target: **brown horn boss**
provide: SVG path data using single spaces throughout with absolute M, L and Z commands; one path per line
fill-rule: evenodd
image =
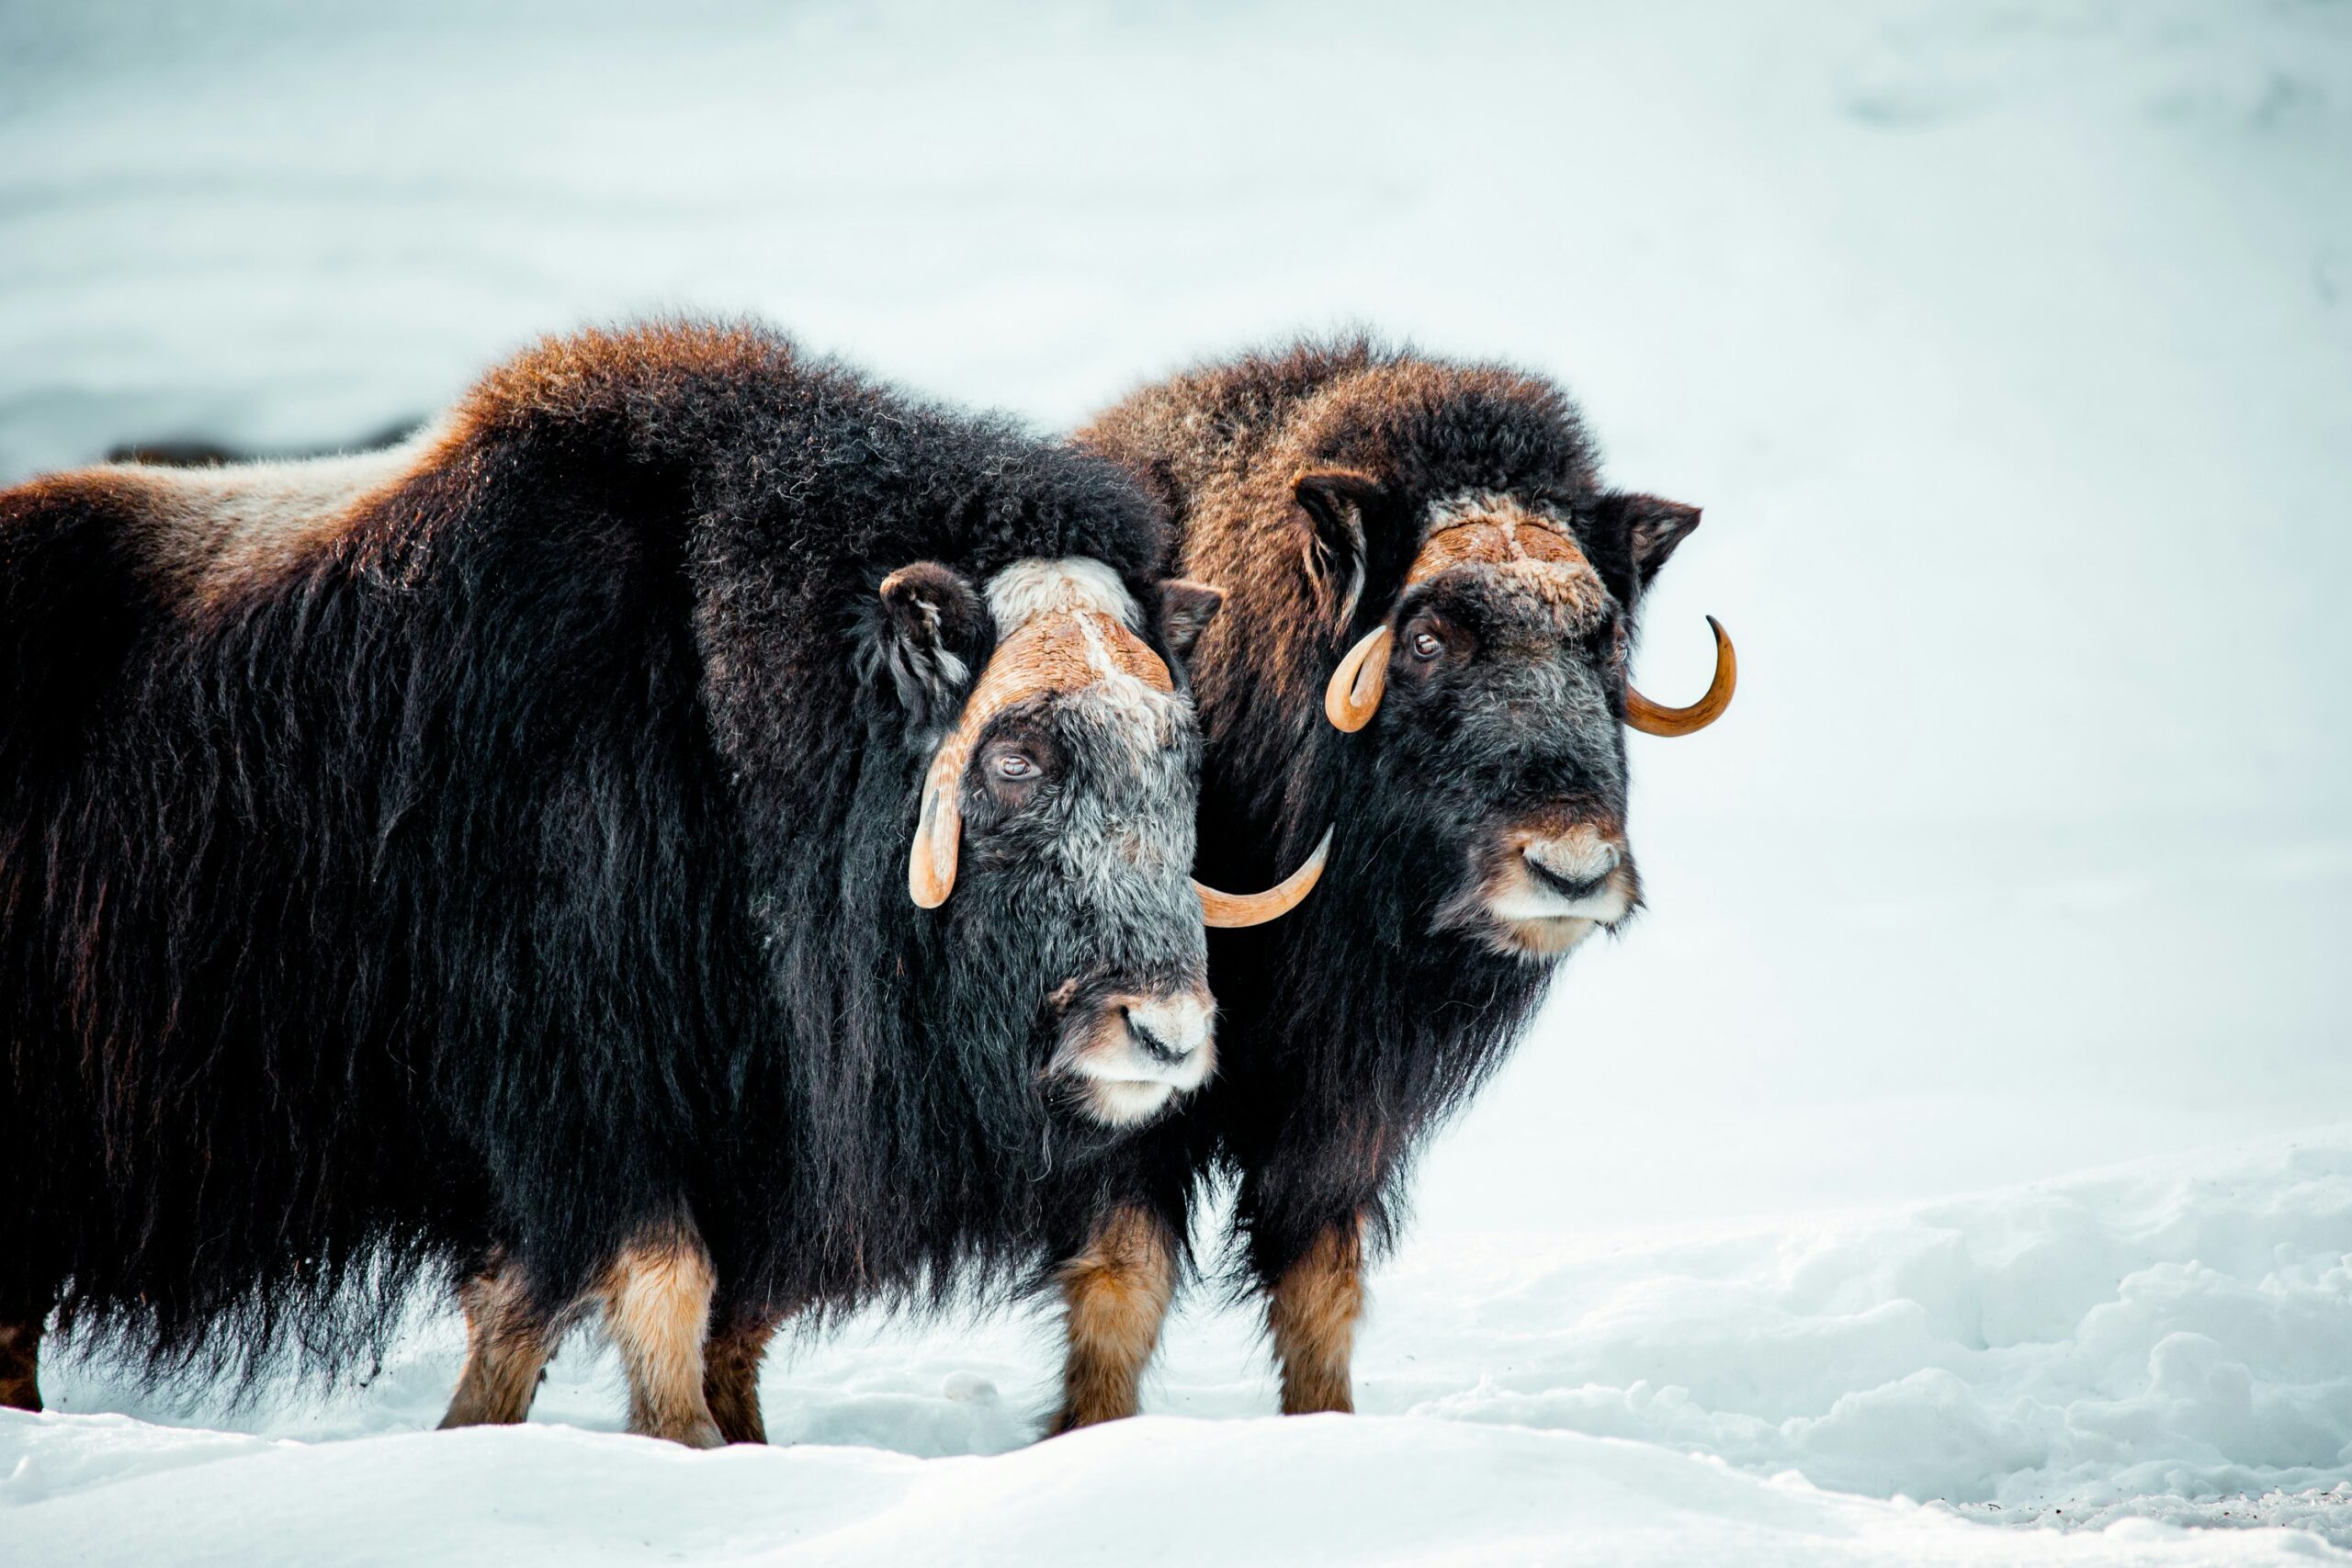
M 1123 695 L 1130 703 L 1175 691 L 1167 665 L 1110 606 L 1115 603 L 1099 584 L 1095 596 L 1066 592 L 1035 608 L 998 647 L 967 700 L 956 728 L 941 744 L 926 774 L 909 869 L 910 894 L 920 908 L 934 908 L 945 902 L 955 886 L 961 835 L 960 790 L 975 746 L 996 716 L 1026 702 L 1126 682 Z M 1261 924 L 1293 909 L 1313 889 L 1324 864 L 1321 848 L 1298 870 L 1264 893 L 1236 896 L 1193 882 L 1208 926 L 1232 928 Z M 1223 595 L 1200 584 L 1170 581 L 1162 592 L 1189 594 L 1197 625 L 1205 625 Z M 879 590 L 886 600 L 907 591 L 908 572 L 887 577 Z
M 1626 724 L 1645 733 L 1666 738 L 1692 734 L 1715 721 L 1728 709 L 1737 681 L 1734 647 L 1721 624 L 1712 615 L 1706 619 L 1715 640 L 1715 665 L 1709 687 L 1698 702 L 1684 707 L 1670 707 L 1652 702 L 1628 682 L 1625 687 Z M 1363 729 L 1376 713 L 1385 687 L 1388 655 L 1394 641 L 1394 629 L 1385 624 L 1364 636 L 1341 660 L 1327 685 L 1324 705 L 1329 722 L 1344 733 Z M 1531 556 L 1513 525 L 1496 523 L 1457 526 L 1428 540 L 1407 577 L 1409 585 L 1447 565 L 1471 561 L 1553 561 L 1551 570 L 1572 575 L 1581 563 L 1581 555 L 1542 549 Z

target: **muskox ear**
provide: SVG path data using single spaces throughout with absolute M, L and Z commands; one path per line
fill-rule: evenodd
M 1166 579 L 1161 584 L 1161 614 L 1163 633 L 1170 652 L 1180 660 L 1188 659 L 1201 634 L 1216 615 L 1226 599 L 1223 589 L 1186 578 Z
M 1364 515 L 1383 496 L 1383 486 L 1375 478 L 1353 469 L 1322 468 L 1302 471 L 1293 479 L 1293 494 L 1306 519 L 1306 532 L 1303 553 L 1306 571 L 1342 626 L 1352 617 L 1367 570 Z
M 876 634 L 876 652 L 916 736 L 933 735 L 953 724 L 988 649 L 991 626 L 982 597 L 968 580 L 939 562 L 922 561 L 900 569 L 884 579 L 877 591 L 883 614 Z
M 1645 585 L 1652 580 L 1681 540 L 1698 526 L 1702 515 L 1699 508 L 1641 493 L 1611 492 L 1601 498 L 1600 513 L 1606 527 L 1624 530 L 1638 581 Z

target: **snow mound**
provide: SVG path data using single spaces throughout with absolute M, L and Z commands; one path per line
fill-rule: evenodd
M 0 1438 L 21 1455 L 0 1494 L 11 1500 L 59 1450 L 81 1450 L 78 1492 L 13 1509 L 0 1559 L 98 1565 L 296 1561 L 322 1565 L 397 1562 L 611 1563 L 784 1558 L 797 1563 L 1032 1563 L 1069 1557 L 1126 1562 L 1525 1562 L 1562 1553 L 1616 1563 L 2012 1563 L 2028 1538 L 2037 1559 L 2073 1563 L 2268 1563 L 2335 1556 L 2310 1536 L 2281 1532 L 2193 1535 L 2136 1519 L 2088 1535 L 2007 1536 L 1918 1506 L 1848 1497 L 1623 1440 L 1397 1418 L 1335 1417 L 1228 1423 L 1148 1417 L 999 1457 L 922 1461 L 873 1450 L 740 1449 L 703 1456 L 639 1439 L 545 1427 L 397 1436 L 319 1445 L 246 1439 L 198 1459 L 166 1455 L 123 1423 L 98 1417 L 10 1418 Z
M 1379 1344 L 1479 1347 L 1480 1361 L 1389 1362 L 1374 1376 L 1379 1405 L 1425 1415 L 1634 1437 L 1717 1455 L 1750 1469 L 1791 1469 L 1826 1488 L 1986 1504 L 2040 1517 L 2164 1493 L 2189 1500 L 2329 1489 L 2346 1480 L 2352 1403 L 2352 1139 L 2337 1129 L 2291 1142 L 2254 1145 L 1878 1216 L 1808 1222 L 1565 1255 L 1496 1244 L 1421 1258 L 1389 1288 Z M 2342 1502 L 2312 1505 L 2352 1521 Z
M 1910 1208 L 1620 1240 L 1464 1238 L 1417 1247 L 1384 1276 L 1359 1359 L 1361 1417 L 1276 1419 L 1263 1356 L 1240 1314 L 1196 1307 L 1176 1322 L 1146 1419 L 1033 1446 L 1055 1359 L 1047 1322 L 868 1323 L 772 1357 L 763 1391 L 779 1447 L 701 1455 L 612 1433 L 621 1407 L 610 1357 L 583 1343 L 558 1361 L 531 1427 L 432 1433 L 458 1359 L 455 1329 L 434 1303 L 376 1378 L 332 1395 L 284 1382 L 240 1411 L 157 1404 L 68 1358 L 52 1371 L 53 1414 L 0 1416 L 0 1562 L 640 1562 L 784 1552 L 806 1562 L 999 1561 L 1094 1553 L 1125 1562 L 1524 1561 L 1566 1551 L 1617 1562 L 2266 1562 L 2337 1554 L 2352 1529 L 2352 1124 L 2004 1191 Z M 243 1433 L 154 1425 L 156 1420 L 233 1423 Z

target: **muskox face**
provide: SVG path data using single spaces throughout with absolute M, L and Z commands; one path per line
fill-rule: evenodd
M 1377 796 L 1414 827 L 1421 863 L 1399 870 L 1432 883 L 1434 930 L 1463 934 L 1501 953 L 1540 962 L 1565 953 L 1595 930 L 1618 927 L 1641 905 L 1641 884 L 1625 831 L 1627 772 L 1623 732 L 1629 715 L 1659 714 L 1631 690 L 1626 673 L 1633 611 L 1639 592 L 1699 518 L 1696 510 L 1640 496 L 1607 495 L 1578 505 L 1479 492 L 1420 502 L 1419 526 L 1397 531 L 1419 543 L 1409 559 L 1395 563 L 1387 613 L 1353 647 L 1330 682 L 1328 712 L 1341 729 L 1365 729 Z M 1346 561 L 1368 507 L 1412 504 L 1358 475 L 1303 479 L 1298 498 L 1340 547 L 1327 557 Z M 1728 701 L 1728 668 L 1718 681 Z
M 910 865 L 910 894 L 945 923 L 951 964 L 1030 1022 L 1032 1070 L 1058 1112 L 1113 1126 L 1142 1122 L 1205 1082 L 1216 1063 L 1202 899 L 1191 880 L 1201 746 L 1190 695 L 1148 640 L 1144 612 L 1114 572 L 1091 559 L 1017 562 L 978 588 L 933 562 L 895 572 L 881 593 L 891 622 L 888 658 L 902 700 L 935 734 Z M 1179 660 L 1222 602 L 1217 592 L 1181 581 L 1163 586 L 1159 622 L 1165 645 Z
M 1409 587 L 1397 606 L 1377 762 L 1385 788 L 1419 801 L 1419 813 L 1459 855 L 1458 884 L 1438 906 L 1438 924 L 1474 935 L 1498 950 L 1536 958 L 1564 953 L 1598 927 L 1617 926 L 1638 906 L 1641 886 L 1624 831 L 1627 769 L 1615 692 L 1623 685 L 1623 613 L 1589 572 L 1589 592 L 1560 596 L 1505 571 L 1464 564 L 1446 569 Z
M 1204 1083 L 1216 1062 L 1201 905 L 1191 883 L 1201 744 L 1189 700 L 1106 682 L 996 718 L 967 786 L 967 844 L 989 901 L 1000 901 L 1040 940 L 1053 1045 L 1046 1066 L 1058 1101 L 1111 1125 L 1141 1121 Z

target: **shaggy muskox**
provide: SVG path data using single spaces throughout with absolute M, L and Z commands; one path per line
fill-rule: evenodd
M 460 1418 L 513 1418 L 568 1303 L 600 1298 L 630 1377 L 632 1428 L 696 1443 L 718 1438 L 703 1387 L 706 1326 L 922 1292 L 998 1268 L 1049 1218 L 1041 1175 L 1097 1166 L 1127 1125 L 1203 1082 L 1213 1058 L 1202 918 L 1261 919 L 1302 894 L 1231 900 L 1192 885 L 1198 738 L 1181 666 L 1219 595 L 1153 577 L 1166 544 L 1155 509 L 1112 465 L 897 396 L 758 329 L 675 325 L 552 341 L 488 377 L 447 417 L 395 450 L 342 461 L 188 470 L 110 466 L 0 494 L 0 1024 L 12 1093 L 0 1157 L 0 1402 L 38 1408 L 34 1360 L 46 1319 L 163 1377 L 293 1349 L 328 1367 L 376 1348 L 420 1268 L 499 1266 L 469 1288 L 474 1336 L 509 1345 L 508 1381 L 465 1390 Z
M 1296 917 L 1262 931 L 1221 933 L 1210 943 L 1227 1065 L 1205 1095 L 1077 1181 L 1094 1204 L 1083 1229 L 1061 1239 L 1069 1350 L 1060 1428 L 1128 1415 L 1182 1262 L 1192 1205 L 1211 1173 L 1238 1176 L 1234 1223 L 1248 1281 L 1264 1294 L 1285 1412 L 1351 1409 L 1350 1363 L 1366 1253 L 1394 1236 L 1407 1169 L 1420 1138 L 1475 1089 L 1521 1032 L 1563 955 L 1594 930 L 1615 929 L 1640 905 L 1628 841 L 1624 726 L 1680 734 L 1712 720 L 1730 699 L 1734 665 L 1719 626 L 1716 681 L 1693 709 L 1657 709 L 1628 684 L 1627 660 L 1641 595 L 1699 519 L 1697 509 L 1603 488 L 1577 411 L 1550 382 L 1498 367 L 1449 364 L 1354 342 L 1245 358 L 1147 388 L 1103 414 L 1078 438 L 1155 487 L 1179 520 L 1179 570 L 1226 591 L 1226 610 L 1198 644 L 1193 671 L 1206 744 L 1200 847 L 1203 874 L 1246 878 L 1337 827 L 1324 887 Z

